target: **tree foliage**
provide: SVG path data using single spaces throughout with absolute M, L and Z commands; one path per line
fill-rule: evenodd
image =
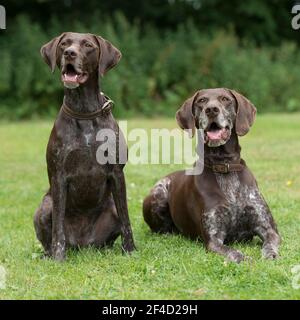
M 176 29 L 179 24 L 184 24 L 187 20 L 192 20 L 197 28 L 204 33 L 211 33 L 221 29 L 234 31 L 239 38 L 254 41 L 259 45 L 278 44 L 283 40 L 291 40 L 300 41 L 299 33 L 291 28 L 291 7 L 298 1 L 292 0 L 270 0 L 266 1 L 256 0 L 247 1 L 233 0 L 151 0 L 144 1 L 138 0 L 121 0 L 88 0 L 8 0 L 6 5 L 7 11 L 12 19 L 20 14 L 26 14 L 34 21 L 40 23 L 46 29 L 50 20 L 55 17 L 64 24 L 66 28 L 71 25 L 71 21 L 77 20 L 88 23 L 90 16 L 95 10 L 99 12 L 99 23 L 113 15 L 118 11 L 122 13 L 130 23 L 139 21 L 141 26 L 151 24 L 160 29 Z
M 231 87 L 245 94 L 257 105 L 259 112 L 276 110 L 289 111 L 300 110 L 300 74 L 297 69 L 300 59 L 298 43 L 300 31 L 291 32 L 290 19 L 290 1 L 278 0 L 260 1 L 180 0 L 112 1 L 50 0 L 10 0 L 5 4 L 8 16 L 7 30 L 0 32 L 0 117 L 26 118 L 35 115 L 54 115 L 61 104 L 63 90 L 57 71 L 53 76 L 40 57 L 39 50 L 42 44 L 64 31 L 90 32 L 106 37 L 122 51 L 123 57 L 120 64 L 104 78 L 102 89 L 116 101 L 115 115 L 124 116 L 141 114 L 150 116 L 156 114 L 173 115 L 183 100 L 199 88 L 216 87 Z

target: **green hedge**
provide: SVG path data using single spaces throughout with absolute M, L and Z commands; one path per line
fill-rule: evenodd
M 129 24 L 121 13 L 106 21 L 100 20 L 96 11 L 88 23 L 72 22 L 72 31 L 89 32 L 101 35 L 108 39 L 122 51 L 123 57 L 119 65 L 102 80 L 102 90 L 116 101 L 115 115 L 122 117 L 137 115 L 150 116 L 160 114 L 172 116 L 183 100 L 199 88 L 216 87 L 225 87 L 234 88 L 247 96 L 257 107 L 259 112 L 278 111 L 293 111 L 300 110 L 300 73 L 298 69 L 300 58 L 299 48 L 292 42 L 283 43 L 278 47 L 256 47 L 250 43 L 241 43 L 233 33 L 218 32 L 210 35 L 201 33 L 191 22 L 178 26 L 176 31 L 161 31 L 150 26 L 141 29 L 138 24 Z M 63 90 L 58 71 L 53 75 L 41 59 L 39 51 L 41 45 L 64 30 L 59 20 L 51 19 L 46 31 L 26 16 L 20 15 L 0 39 L 0 117 L 21 119 L 38 116 L 52 116 L 57 112 L 62 100 Z

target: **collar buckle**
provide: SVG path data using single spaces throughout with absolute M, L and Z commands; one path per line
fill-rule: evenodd
M 219 164 L 213 164 L 212 166 L 212 170 L 216 173 L 221 173 L 225 174 L 230 172 L 230 167 L 229 163 L 223 163 Z

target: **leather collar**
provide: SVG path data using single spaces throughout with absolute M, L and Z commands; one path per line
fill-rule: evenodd
M 204 165 L 205 167 L 209 168 L 215 173 L 219 173 L 224 174 L 232 172 L 238 172 L 242 171 L 245 167 L 243 160 L 241 160 L 235 163 L 226 162 L 222 163 L 209 163 L 209 164 L 205 162 Z
M 68 117 L 79 120 L 91 120 L 96 118 L 109 112 L 113 106 L 114 103 L 108 96 L 104 95 L 101 91 L 101 94 L 104 98 L 104 102 L 100 109 L 90 113 L 84 113 L 76 112 L 64 104 L 63 104 L 61 108 L 62 112 L 68 116 Z

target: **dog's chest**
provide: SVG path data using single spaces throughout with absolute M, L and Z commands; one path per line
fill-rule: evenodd
M 241 182 L 237 173 L 233 172 L 226 174 L 216 174 L 216 179 L 217 183 L 228 203 L 232 206 L 242 208 L 250 203 L 254 203 L 257 196 L 256 188 L 250 187 L 242 183 Z
M 257 187 L 252 185 L 250 186 L 246 184 L 241 181 L 238 174 L 234 172 L 226 174 L 216 174 L 217 183 L 223 194 L 229 207 L 230 213 L 230 218 L 232 225 L 237 225 L 248 224 L 252 219 L 251 212 L 255 213 L 256 216 L 263 214 L 265 207 L 264 201 Z
M 108 174 L 107 165 L 100 164 L 97 160 L 97 151 L 101 144 L 96 139 L 97 132 L 87 130 L 82 132 L 78 132 L 73 138 L 68 140 L 64 147 L 65 148 L 65 152 L 63 160 L 64 171 L 68 185 L 68 198 L 74 200 L 79 205 L 88 203 L 94 205 L 101 199 L 104 193 Z
M 96 159 L 96 153 L 93 149 L 93 148 L 85 146 L 79 146 L 71 149 L 72 150 L 67 150 L 66 155 L 64 159 L 64 168 L 66 173 L 70 175 L 75 175 L 83 173 L 88 173 L 88 172 L 93 170 L 98 167 Z
M 80 176 L 97 175 L 103 171 L 103 166 L 98 162 L 97 157 L 97 152 L 100 146 L 101 146 L 101 142 L 97 141 L 97 134 L 99 130 L 91 126 L 87 126 L 83 129 L 79 130 L 70 138 L 69 137 L 64 146 L 65 151 L 64 158 L 64 166 L 66 173 L 70 176 Z

